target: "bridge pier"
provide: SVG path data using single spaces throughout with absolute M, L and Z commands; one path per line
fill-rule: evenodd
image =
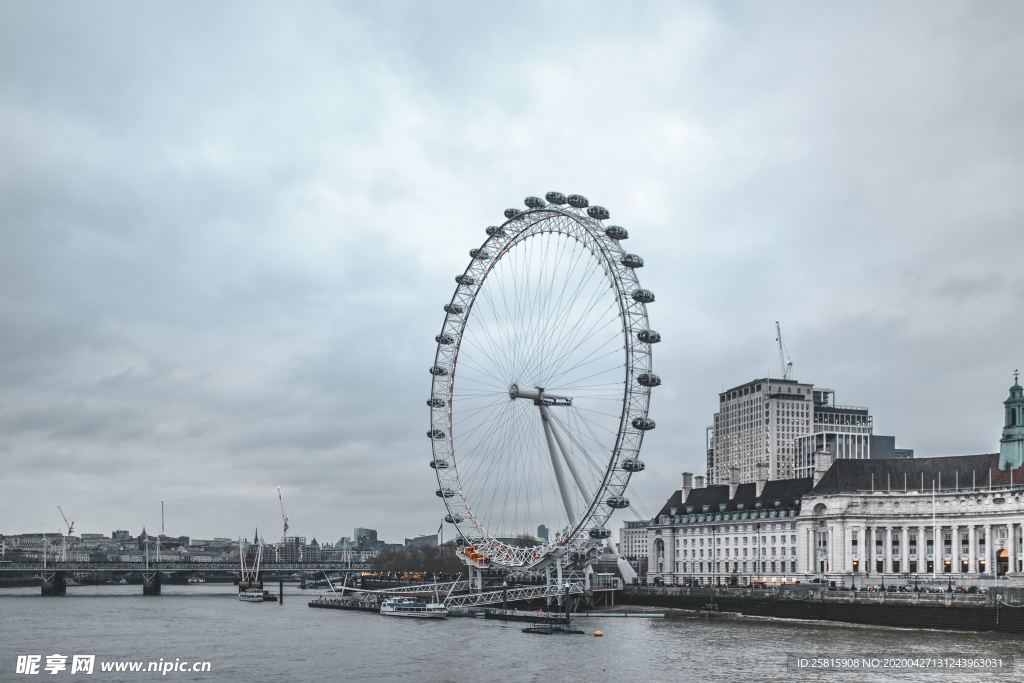
M 63 571 L 56 571 L 42 576 L 41 593 L 42 596 L 62 596 L 66 595 L 66 573 Z
M 156 572 L 152 573 L 143 573 L 143 595 L 152 596 L 157 596 L 161 594 L 161 577 L 160 572 Z

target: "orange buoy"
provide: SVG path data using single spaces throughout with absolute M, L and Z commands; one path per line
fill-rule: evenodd
M 603 636 L 603 632 L 600 630 L 595 630 L 593 635 L 595 636 L 593 637 L 601 637 Z

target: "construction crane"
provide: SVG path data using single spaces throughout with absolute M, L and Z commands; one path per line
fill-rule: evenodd
M 74 530 L 74 521 L 69 519 L 59 504 L 57 506 L 67 528 L 67 533 L 62 535 L 62 560 L 67 561 L 67 538 L 70 537 Z
M 69 536 L 73 534 L 74 528 L 74 521 L 69 519 L 59 504 L 58 509 L 67 527 L 67 535 Z
M 289 528 L 289 520 L 284 508 L 282 491 L 280 487 L 277 487 L 279 501 L 283 525 L 282 543 L 284 542 Z
M 793 364 L 788 354 L 785 350 L 782 338 L 781 327 L 779 321 L 775 321 L 777 335 L 776 339 L 778 346 L 779 360 L 784 380 L 790 380 L 792 373 L 792 368 Z

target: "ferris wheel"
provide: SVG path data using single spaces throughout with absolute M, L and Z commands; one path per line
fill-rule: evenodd
M 456 278 L 454 294 L 447 304 L 431 373 L 430 429 L 437 493 L 447 508 L 446 522 L 458 527 L 463 558 L 479 567 L 491 565 L 534 569 L 563 557 L 584 557 L 612 535 L 606 524 L 613 511 L 630 506 L 625 491 L 631 475 L 645 469 L 639 454 L 645 433 L 656 426 L 648 414 L 650 393 L 661 381 L 651 368 L 651 349 L 661 336 L 648 325 L 647 305 L 656 299 L 636 278 L 644 259 L 622 249 L 629 232 L 619 225 L 605 225 L 610 213 L 581 195 L 550 192 L 544 198 L 526 197 L 526 210 L 505 209 L 503 224 L 487 227 L 485 241 L 469 251 L 470 263 Z

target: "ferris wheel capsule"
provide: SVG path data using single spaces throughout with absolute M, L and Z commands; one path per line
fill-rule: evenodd
M 637 335 L 638 340 L 644 343 L 653 344 L 661 341 L 661 335 L 656 331 L 648 329 L 642 329 L 637 331 Z
M 587 210 L 587 214 L 592 218 L 599 220 L 606 220 L 611 216 L 605 207 L 594 205 L 596 206 L 590 206 Z
M 643 386 L 648 387 L 656 387 L 661 385 L 661 380 L 659 376 L 652 372 L 644 372 L 637 375 L 637 382 Z
M 622 469 L 627 472 L 634 473 L 642 471 L 645 469 L 645 464 L 639 459 L 634 457 L 623 460 L 622 465 Z
M 632 298 L 639 303 L 648 304 L 655 301 L 655 296 L 650 290 L 642 289 L 638 289 L 631 293 Z
M 504 216 L 508 219 L 512 219 L 522 213 L 522 211 L 518 209 L 514 208 L 508 208 L 503 211 Z
M 608 227 L 605 229 L 605 233 L 611 240 L 619 241 L 627 239 L 629 235 L 627 230 L 621 226 L 613 225 Z
M 560 192 L 553 191 L 546 193 L 545 198 L 549 203 L 556 205 L 562 205 L 566 204 L 567 200 L 565 195 Z
M 589 200 L 585 196 L 578 194 L 571 194 L 567 196 L 567 201 L 570 206 L 577 208 L 586 208 L 589 204 Z
M 644 261 L 640 256 L 630 253 L 626 253 L 620 260 L 621 264 L 626 267 L 636 269 L 644 266 Z
M 524 201 L 525 205 L 530 208 L 535 209 L 543 208 L 545 205 L 545 201 L 539 197 L 533 196 L 527 196 Z
M 654 429 L 656 425 L 655 421 L 648 417 L 638 417 L 633 419 L 631 423 L 634 428 L 643 431 L 648 431 Z

